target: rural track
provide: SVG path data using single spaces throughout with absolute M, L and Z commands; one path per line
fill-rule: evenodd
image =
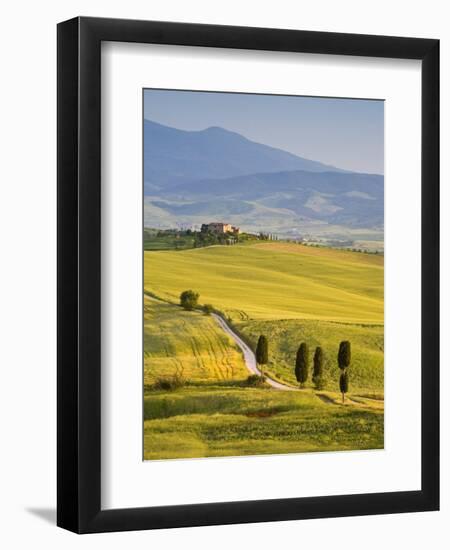
M 262 375 L 261 371 L 258 368 L 255 355 L 248 345 L 235 333 L 225 321 L 222 317 L 217 314 L 213 313 L 211 315 L 213 316 L 219 325 L 236 343 L 243 352 L 244 360 L 247 369 L 253 374 Z M 264 374 L 267 383 L 275 389 L 285 391 L 297 391 L 297 388 L 282 384 L 270 378 L 265 374 Z
M 262 375 L 260 369 L 258 369 L 255 354 L 251 349 L 231 328 L 221 316 L 215 313 L 211 313 L 211 315 L 217 322 L 220 327 L 237 343 L 243 354 L 246 367 L 253 374 Z M 285 391 L 299 391 L 298 389 L 278 382 L 270 378 L 265 374 L 264 374 L 267 383 L 272 387 L 278 390 Z M 168 304 L 171 303 L 154 295 L 145 294 L 148 299 Z

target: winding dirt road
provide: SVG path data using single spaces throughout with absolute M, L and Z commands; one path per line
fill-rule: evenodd
M 253 374 L 261 375 L 262 374 L 257 365 L 255 356 L 253 352 L 250 348 L 229 326 L 222 317 L 212 312 L 212 315 L 223 330 L 232 337 L 232 338 L 237 344 L 243 352 L 244 359 L 247 369 Z M 267 383 L 274 388 L 283 391 L 295 391 L 298 389 L 278 382 L 270 378 L 265 374 L 264 374 Z

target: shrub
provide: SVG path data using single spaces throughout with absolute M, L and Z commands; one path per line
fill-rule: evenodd
M 202 308 L 205 315 L 212 315 L 210 314 L 214 311 L 214 307 L 210 304 L 204 304 Z
M 170 377 L 161 377 L 157 379 L 153 385 L 153 389 L 156 390 L 172 391 L 180 388 L 186 385 L 186 380 L 178 374 L 176 374 Z
M 249 375 L 246 381 L 246 385 L 253 387 L 260 387 L 264 385 L 266 380 L 266 377 L 261 375 L 255 374 L 251 374 L 253 375 Z
M 186 310 L 192 310 L 196 308 L 198 304 L 199 294 L 195 292 L 192 290 L 184 290 L 180 295 L 180 305 Z

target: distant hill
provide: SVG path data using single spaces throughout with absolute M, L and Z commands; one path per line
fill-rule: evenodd
M 252 141 L 237 133 L 218 127 L 212 127 L 199 131 L 186 131 L 165 126 L 149 120 L 144 120 L 144 172 L 145 194 L 152 194 L 157 190 L 166 189 L 171 186 L 188 181 L 210 178 L 226 178 L 252 174 L 299 170 L 314 172 L 333 171 L 342 171 L 337 168 L 297 156 L 282 150 Z
M 251 141 L 236 133 L 216 127 L 200 131 L 184 131 L 144 120 L 144 170 L 145 226 L 152 227 L 200 226 L 204 222 L 225 221 L 251 232 L 265 231 L 287 236 L 327 234 L 347 238 L 351 233 L 360 235 L 367 229 L 366 238 L 382 239 L 384 220 L 384 177 L 380 175 L 348 172 L 297 156 L 281 150 Z
M 182 184 L 168 189 L 161 198 L 152 201 L 154 205 L 176 216 L 222 216 L 233 215 L 233 222 L 245 225 L 246 219 L 253 216 L 255 210 L 263 208 L 266 216 L 268 208 L 275 217 L 278 210 L 278 216 L 285 218 L 288 213 L 293 217 L 322 221 L 331 224 L 348 225 L 354 227 L 382 227 L 384 214 L 384 176 L 370 174 L 323 172 L 292 171 L 288 172 L 255 174 L 217 180 L 210 179 Z

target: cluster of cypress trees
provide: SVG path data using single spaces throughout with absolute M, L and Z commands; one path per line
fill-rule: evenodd
M 309 371 L 309 348 L 306 342 L 302 342 L 297 350 L 295 366 L 295 372 L 296 378 L 302 388 L 304 387 L 308 379 Z M 315 350 L 313 360 L 313 367 L 312 380 L 316 389 L 322 389 L 324 385 L 323 368 L 324 356 L 322 348 L 319 345 Z
M 341 370 L 339 385 L 343 403 L 345 399 L 345 395 L 348 391 L 349 381 L 347 368 L 349 367 L 351 360 L 351 345 L 349 341 L 341 341 L 338 353 L 338 365 Z M 308 379 L 309 369 L 309 349 L 306 343 L 302 342 L 299 347 L 297 352 L 295 366 L 295 372 L 296 378 L 302 388 L 304 387 Z M 313 360 L 313 367 L 312 380 L 316 389 L 322 389 L 324 385 L 323 368 L 324 356 L 322 348 L 319 345 L 315 350 Z
M 349 385 L 348 370 L 351 360 L 351 345 L 349 341 L 341 341 L 339 347 L 337 359 L 338 365 L 341 372 L 339 380 L 339 386 L 343 403 L 345 400 L 345 395 L 348 391 Z M 295 376 L 301 388 L 304 388 L 309 376 L 309 348 L 307 343 L 302 342 L 297 351 L 295 365 Z M 312 381 L 316 389 L 323 389 L 325 382 L 323 373 L 324 355 L 322 347 L 317 346 L 314 353 L 313 362 Z M 260 335 L 257 344 L 255 353 L 257 362 L 261 368 L 261 373 L 263 376 L 263 371 L 262 366 L 268 363 L 268 341 L 266 336 Z

